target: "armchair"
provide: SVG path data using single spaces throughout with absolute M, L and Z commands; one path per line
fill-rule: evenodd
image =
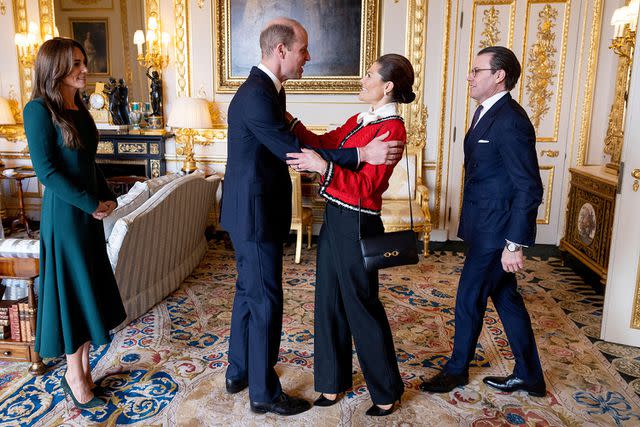
M 395 167 L 389 182 L 389 187 L 382 196 L 383 200 L 381 216 L 386 232 L 410 229 L 410 218 L 409 203 L 411 203 L 413 214 L 413 228 L 416 232 L 421 233 L 424 246 L 422 255 L 427 256 L 428 245 L 431 228 L 431 221 L 429 207 L 429 195 L 427 187 L 423 184 L 422 169 L 422 161 L 424 141 L 416 145 L 408 141 L 405 150 L 409 165 L 407 170 L 407 160 L 404 155 Z M 411 186 L 411 195 L 407 189 L 407 175 Z

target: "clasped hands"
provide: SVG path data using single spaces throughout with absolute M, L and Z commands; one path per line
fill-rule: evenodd
M 100 201 L 98 206 L 92 214 L 93 217 L 98 220 L 101 220 L 110 215 L 117 206 L 116 202 L 109 200 L 105 201 Z
M 372 165 L 392 165 L 397 163 L 402 156 L 404 144 L 400 141 L 383 141 L 388 137 L 389 133 L 388 131 L 375 138 L 367 145 L 359 148 L 360 163 L 368 163 Z M 304 171 L 317 172 L 322 174 L 326 171 L 327 163 L 318 153 L 310 149 L 302 148 L 300 153 L 287 153 L 288 158 L 286 162 L 291 168 L 297 171 Z

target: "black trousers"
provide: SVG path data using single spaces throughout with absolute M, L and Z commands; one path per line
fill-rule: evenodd
M 316 390 L 325 393 L 340 393 L 352 387 L 352 336 L 363 374 L 373 402 L 377 404 L 389 404 L 397 401 L 405 390 L 398 367 L 390 326 L 383 306 L 378 297 L 378 273 L 366 273 L 358 241 L 358 213 L 332 204 L 327 204 L 319 240 L 316 281 L 315 308 L 314 372 Z M 380 217 L 362 214 L 362 236 L 381 234 L 384 230 Z
M 455 332 L 453 353 L 444 370 L 454 374 L 466 373 L 474 356 L 489 296 L 491 298 L 502 322 L 515 359 L 514 375 L 533 385 L 544 381 L 542 370 L 529 315 L 521 295 L 518 292 L 515 274 L 506 272 L 502 269 L 501 259 L 503 248 L 495 249 L 472 246 L 468 249 L 458 286 L 455 309 Z

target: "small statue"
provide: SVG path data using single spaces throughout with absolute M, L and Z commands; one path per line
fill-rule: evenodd
M 130 125 L 130 121 L 128 95 L 128 88 L 125 83 L 124 79 L 120 78 L 118 82 L 117 90 L 119 94 L 119 100 L 120 104 L 119 105 L 120 115 L 123 121 L 123 124 Z
M 113 77 L 109 77 L 108 83 L 105 83 L 103 93 L 108 96 L 109 102 L 109 108 L 111 115 L 113 124 L 117 125 L 121 125 L 125 124 L 123 120 L 121 115 L 120 104 L 121 104 L 120 95 L 116 81 Z
M 80 92 L 80 97 L 82 101 L 87 109 L 90 108 L 90 102 L 89 104 L 90 99 L 90 95 L 85 91 L 84 90 Z
M 150 89 L 150 99 L 152 107 L 152 116 L 162 117 L 162 81 L 159 75 L 158 71 L 154 70 L 150 75 L 151 67 L 148 67 L 146 75 L 151 80 Z

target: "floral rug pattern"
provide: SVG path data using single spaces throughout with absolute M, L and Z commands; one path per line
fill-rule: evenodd
M 230 396 L 223 388 L 235 272 L 233 253 L 223 240 L 214 239 L 200 265 L 175 293 L 115 335 L 112 343 L 92 351 L 92 364 L 108 406 L 92 411 L 79 411 L 66 402 L 58 382 L 65 369 L 61 359 L 46 360 L 50 370 L 40 378 L 26 374 L 27 364 L 0 362 L 0 426 L 161 425 L 199 426 L 226 425 L 289 425 L 304 426 L 423 425 L 503 426 L 507 425 L 568 426 L 640 425 L 640 349 L 602 342 L 597 339 L 603 299 L 557 259 L 529 258 L 526 271 L 520 274 L 519 284 L 531 315 L 549 391 L 544 398 L 533 398 L 521 392 L 505 395 L 482 384 L 484 375 L 508 375 L 513 367 L 513 358 L 501 323 L 491 304 L 487 311 L 475 359 L 470 371 L 470 384 L 446 394 L 426 394 L 417 390 L 422 378 L 434 375 L 449 357 L 454 329 L 453 314 L 456 288 L 464 257 L 459 253 L 435 252 L 414 266 L 380 272 L 381 294 L 393 331 L 398 359 L 406 390 L 400 408 L 390 416 L 375 420 L 363 414 L 371 403 L 354 354 L 354 386 L 338 404 L 328 408 L 315 408 L 294 417 L 251 414 L 246 391 Z M 317 396 L 313 389 L 313 298 L 315 249 L 303 252 L 303 263 L 293 264 L 294 247 L 287 247 L 284 271 L 285 312 L 278 370 L 285 391 L 312 400 Z

